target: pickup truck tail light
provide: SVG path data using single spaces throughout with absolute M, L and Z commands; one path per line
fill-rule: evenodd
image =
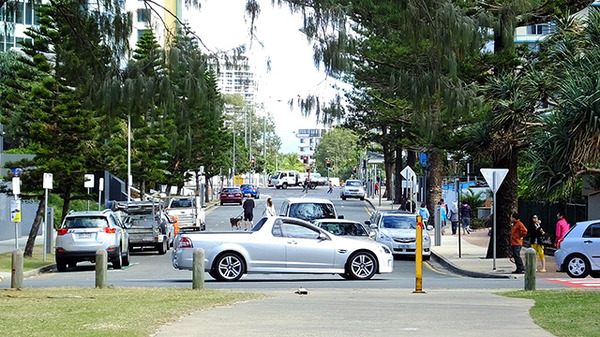
M 192 243 L 190 239 L 186 237 L 182 237 L 179 241 L 178 246 L 180 248 L 192 248 Z
M 103 229 L 105 233 L 111 234 L 116 233 L 116 229 L 114 228 L 108 227 L 104 227 Z
M 59 236 L 66 235 L 68 233 L 68 229 L 66 228 L 62 228 L 58 229 L 57 235 Z

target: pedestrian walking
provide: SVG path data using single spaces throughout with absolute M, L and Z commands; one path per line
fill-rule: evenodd
M 536 262 L 539 257 L 541 264 L 541 268 L 539 269 L 536 268 L 536 271 L 542 272 L 546 272 L 545 263 L 544 247 L 542 242 L 542 238 L 546 234 L 541 226 L 541 222 L 538 217 L 538 216 L 534 214 L 531 219 L 529 228 L 530 234 L 530 238 L 531 246 L 536 252 Z
M 560 248 L 560 245 L 563 240 L 565 235 L 569 231 L 570 227 L 568 223 L 564 217 L 564 213 L 560 210 L 557 214 L 557 217 L 558 221 L 556 227 L 556 237 L 555 244 L 556 248 Z
M 470 234 L 471 230 L 470 226 L 471 220 L 471 209 L 470 205 L 466 202 L 463 201 L 463 203 L 461 207 L 461 217 L 463 234 Z
M 329 188 L 327 192 L 328 193 L 332 193 L 333 191 L 333 183 L 331 180 L 329 183 Z
M 437 203 L 440 207 L 440 214 L 441 230 L 441 234 L 444 235 L 445 233 L 445 228 L 447 217 L 447 208 L 445 204 L 443 199 L 439 199 L 441 200 Z
M 303 184 L 303 191 L 301 192 L 306 193 L 308 192 L 309 184 L 308 179 L 305 179 L 304 183 Z
M 452 227 L 452 235 L 456 235 L 459 227 L 458 206 L 456 202 L 453 202 L 452 205 L 449 210 L 449 217 Z
M 377 181 L 374 186 L 374 191 L 375 195 L 378 195 L 379 188 L 379 184 Z
M 430 216 L 430 214 L 427 208 L 427 207 L 426 203 L 423 203 L 420 205 L 419 214 L 422 218 L 424 228 L 427 228 L 428 220 Z
M 266 201 L 265 212 L 264 214 L 268 217 L 272 217 L 276 216 L 276 213 L 274 205 L 270 196 Z
M 521 258 L 520 253 L 523 243 L 523 237 L 527 234 L 527 230 L 521 221 L 519 216 L 517 213 L 513 213 L 511 217 L 511 225 L 512 223 L 511 232 L 511 238 L 510 242 L 511 246 L 511 251 L 513 256 L 516 269 L 512 274 L 524 274 L 524 267 L 523 262 Z
M 255 204 L 253 199 L 249 197 L 250 198 L 246 198 L 243 204 L 244 215 L 245 227 L 245 231 L 249 230 L 248 229 L 248 222 L 250 222 L 250 230 L 254 226 L 253 221 L 253 209 L 255 208 Z

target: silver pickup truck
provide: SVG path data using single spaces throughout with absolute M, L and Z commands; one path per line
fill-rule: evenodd
M 214 278 L 221 281 L 238 281 L 245 273 L 299 273 L 322 274 L 338 274 L 347 279 L 364 280 L 372 278 L 376 273 L 391 273 L 393 266 L 393 256 L 388 247 L 379 243 L 340 237 L 327 232 L 303 220 L 286 217 L 265 217 L 258 222 L 250 232 L 216 232 L 180 231 L 176 238 L 172 255 L 172 263 L 175 269 L 193 270 L 193 253 L 196 248 L 203 248 L 205 255 L 205 270 Z
M 145 201 L 132 201 L 130 202 L 117 202 L 116 207 L 121 211 L 124 216 L 123 223 L 129 235 L 129 246 L 132 248 L 151 248 L 157 250 L 160 255 L 165 254 L 169 249 L 173 242 L 175 235 L 173 224 L 170 222 L 161 206 L 161 202 Z
M 172 218 L 177 217 L 179 227 L 183 227 L 194 226 L 200 228 L 200 230 L 205 230 L 206 226 L 205 221 L 205 211 L 201 206 L 200 197 L 188 196 L 178 196 L 167 199 L 165 203 L 168 216 Z

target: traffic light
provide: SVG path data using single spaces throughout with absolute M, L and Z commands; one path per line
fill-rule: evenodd
M 306 164 L 308 163 L 308 156 L 304 156 L 303 159 L 303 163 Z
M 355 166 L 353 169 L 353 173 L 357 174 L 355 173 L 357 173 L 357 169 Z
M 326 166 L 329 168 L 331 168 L 331 161 L 327 160 L 329 161 L 326 161 Z
M 256 163 L 254 158 L 251 158 L 251 163 L 253 170 L 255 167 L 255 163 Z
M 307 167 L 306 170 L 308 172 L 310 172 L 310 167 Z

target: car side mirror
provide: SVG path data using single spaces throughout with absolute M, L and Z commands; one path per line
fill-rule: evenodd
M 326 234 L 322 233 L 320 233 L 318 239 L 322 241 L 324 240 L 328 240 L 330 239 Z
M 433 226 L 431 225 L 427 225 L 426 229 L 429 230 L 433 230 Z
M 370 231 L 369 233 L 369 237 L 372 238 L 374 238 L 376 236 L 376 232 L 374 231 Z
M 365 224 L 369 226 L 371 225 L 371 224 L 370 220 L 367 220 L 363 222 L 365 223 Z
M 338 215 L 338 219 L 344 219 L 344 215 Z
M 375 224 L 370 224 L 370 228 L 376 230 L 377 229 L 377 225 Z

